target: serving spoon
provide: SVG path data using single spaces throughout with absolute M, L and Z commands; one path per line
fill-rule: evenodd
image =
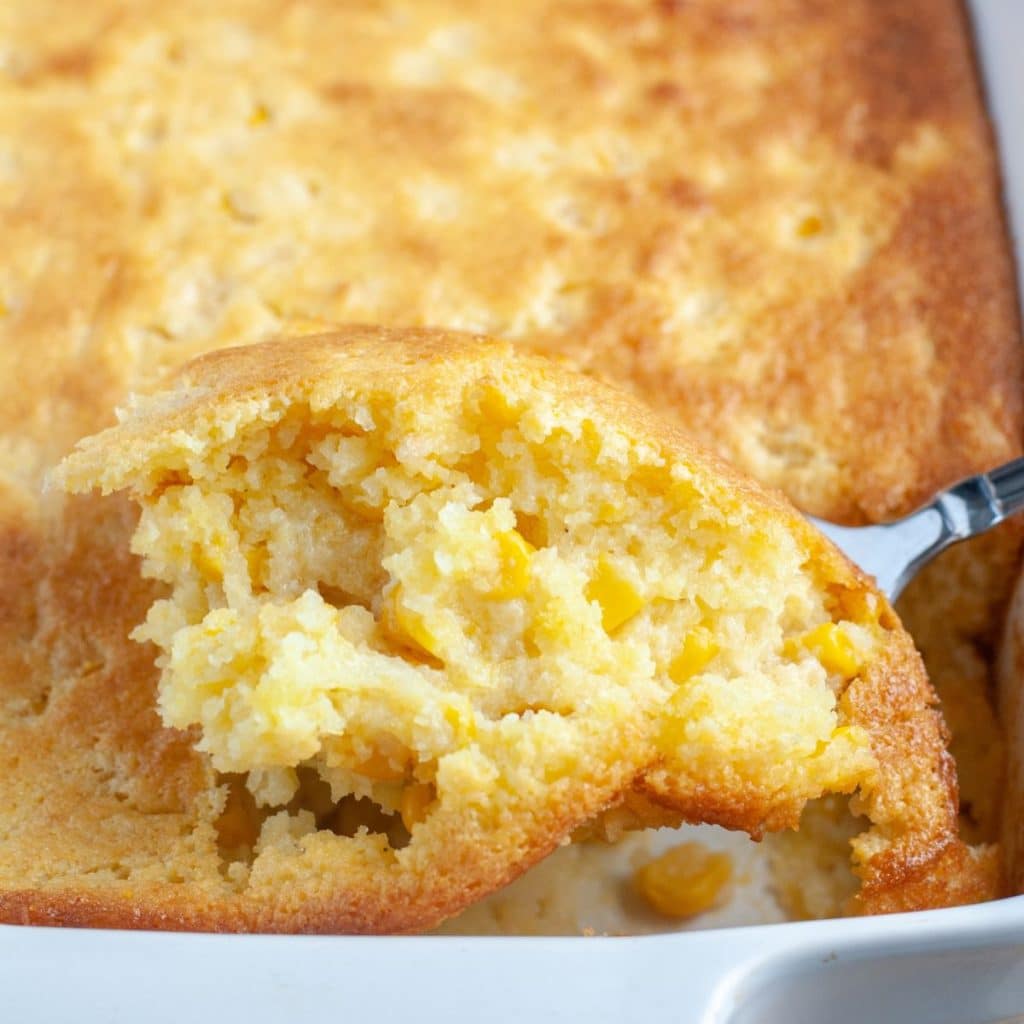
M 931 502 L 904 517 L 887 523 L 858 527 L 841 526 L 812 516 L 806 517 L 858 566 L 876 579 L 877 585 L 893 602 L 923 566 L 952 545 L 984 533 L 1024 508 L 1024 458 L 1018 458 L 988 472 L 966 478 L 936 495 Z

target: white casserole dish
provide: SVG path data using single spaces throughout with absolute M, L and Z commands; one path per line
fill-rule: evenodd
M 572 1021 L 604 1022 L 631 1020 L 743 1024 L 888 1021 L 936 1024 L 980 1024 L 1024 1013 L 1024 895 L 986 905 L 881 918 L 770 925 L 630 938 L 382 938 L 223 936 L 0 927 L 0 1021 L 109 1021 L 245 1020 L 251 1024 L 283 1020 L 406 1019 L 428 1024 Z M 998 131 L 1021 293 L 1024 289 L 1024 8 L 1022 0 L 974 0 L 970 5 L 993 120 Z M 1024 678 L 1005 672 L 1006 688 L 1024 687 Z M 1024 595 L 1020 595 L 1020 646 L 1024 651 Z M 1024 717 L 1015 745 L 1024 760 Z M 1024 790 L 1024 771 L 1019 764 L 1011 774 Z M 1012 802 L 1024 810 L 1024 792 Z

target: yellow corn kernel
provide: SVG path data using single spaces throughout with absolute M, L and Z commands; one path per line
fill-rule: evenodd
M 670 664 L 668 672 L 671 680 L 678 685 L 703 671 L 721 649 L 708 630 L 699 627 L 685 638 L 682 648 Z
M 456 741 L 460 743 L 471 742 L 477 738 L 477 728 L 475 718 L 472 711 L 452 705 L 446 705 L 443 711 L 443 716 L 455 734 Z
M 402 585 L 396 585 L 384 599 L 383 616 L 385 628 L 394 635 L 407 642 L 411 641 L 418 648 L 435 657 L 440 657 L 437 639 L 426 625 L 420 614 L 404 606 L 402 602 Z
M 206 577 L 219 580 L 223 577 L 225 562 L 222 551 L 209 548 L 201 548 L 196 551 L 195 563 L 201 574 Z
M 796 232 L 799 237 L 808 238 L 819 235 L 823 230 L 824 226 L 822 218 L 815 214 L 808 214 L 799 221 L 796 228 Z
M 496 535 L 499 552 L 500 566 L 498 583 L 488 592 L 488 597 L 497 600 L 509 600 L 522 596 L 529 586 L 530 574 L 530 562 L 535 550 L 517 530 L 510 530 Z
M 597 522 L 612 524 L 624 521 L 626 517 L 626 513 L 622 505 L 607 501 L 600 504 L 597 511 L 596 516 Z
M 488 469 L 488 455 L 482 448 L 463 455 L 455 468 L 474 481 L 482 481 L 487 479 Z
M 405 777 L 405 765 L 396 767 L 392 759 L 379 750 L 375 750 L 374 752 L 355 766 L 356 772 L 374 781 L 385 782 L 397 781 Z
M 799 639 L 799 644 L 815 655 L 829 674 L 837 674 L 845 679 L 851 678 L 857 674 L 861 667 L 861 663 L 857 650 L 848 635 L 835 623 L 829 622 L 821 625 L 812 630 Z
M 680 919 L 692 917 L 712 908 L 721 901 L 725 889 L 732 877 L 732 862 L 727 854 L 709 851 L 698 843 L 684 843 L 670 849 L 639 869 L 634 876 L 634 884 L 638 892 L 654 910 L 666 916 Z
M 435 800 L 435 791 L 432 785 L 424 783 L 414 783 L 404 788 L 400 800 L 399 812 L 404 826 L 411 832 L 413 828 L 427 817 L 428 810 Z
M 602 623 L 606 632 L 611 633 L 639 613 L 645 603 L 640 595 L 630 582 L 626 579 L 605 559 L 601 558 L 598 563 L 596 572 L 586 589 L 587 600 L 595 601 L 600 605 L 602 613 Z
M 249 548 L 245 554 L 251 584 L 255 586 L 264 581 L 269 560 L 267 548 L 263 545 Z
M 517 415 L 516 409 L 512 405 L 507 395 L 496 387 L 492 386 L 487 388 L 480 398 L 480 411 L 485 416 L 488 423 L 497 426 L 503 426 L 515 422 Z
M 269 119 L 269 111 L 265 104 L 259 102 L 253 109 L 248 118 L 248 122 L 250 126 L 257 126 L 266 123 Z
M 517 530 L 530 547 L 532 551 L 544 546 L 546 542 L 546 528 L 543 518 L 539 515 L 533 515 L 518 510 L 515 515 Z

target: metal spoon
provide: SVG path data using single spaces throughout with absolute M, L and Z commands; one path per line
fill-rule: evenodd
M 878 586 L 893 602 L 922 567 L 951 545 L 983 533 L 1024 508 L 1024 458 L 1018 458 L 987 473 L 969 477 L 940 493 L 928 504 L 900 519 L 887 523 L 862 527 L 846 527 L 809 516 L 809 520 L 865 572 L 875 577 Z

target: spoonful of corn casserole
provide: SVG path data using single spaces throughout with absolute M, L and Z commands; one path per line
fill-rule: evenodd
M 350 327 L 337 333 L 213 352 L 184 367 L 164 391 L 137 401 L 116 426 L 82 442 L 55 474 L 68 491 L 127 489 L 141 509 L 132 545 L 145 574 L 167 585 L 133 638 L 152 647 L 161 673 L 157 709 L 166 727 L 190 732 L 217 774 L 209 811 L 235 851 L 221 891 L 207 893 L 211 927 L 399 933 L 426 929 L 513 879 L 580 829 L 636 827 L 668 821 L 714 822 L 752 834 L 796 826 L 805 803 L 831 793 L 850 794 L 867 827 L 852 843 L 860 911 L 888 910 L 976 899 L 991 883 L 991 863 L 969 852 L 956 837 L 956 790 L 942 723 L 920 660 L 886 599 L 786 502 L 743 478 L 629 397 L 509 345 L 451 332 Z

